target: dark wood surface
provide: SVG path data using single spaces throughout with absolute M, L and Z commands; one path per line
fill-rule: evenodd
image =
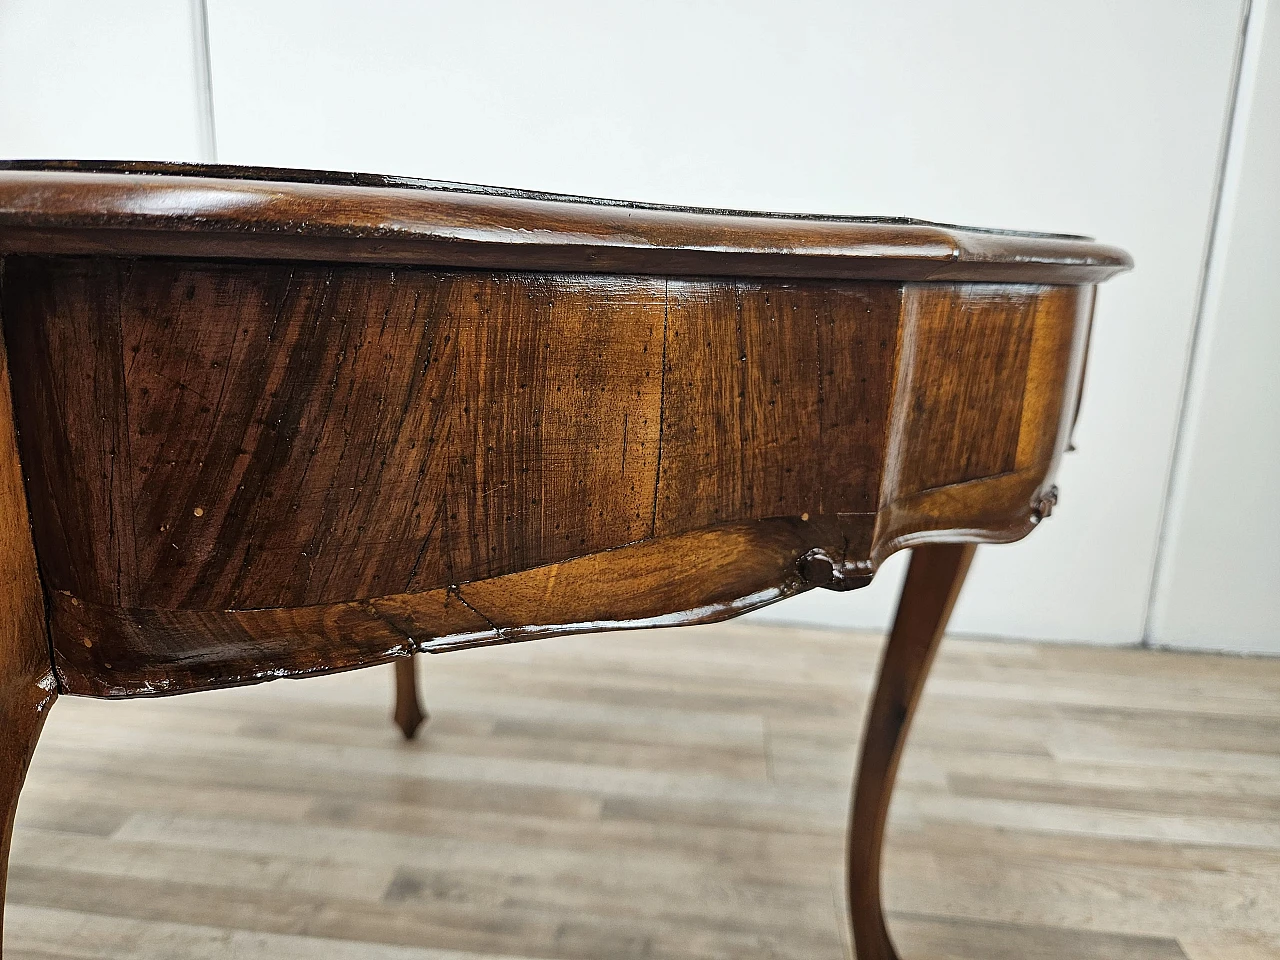
M 41 588 L 38 578 L 14 432 L 6 359 L 0 349 L 0 940 L 3 936 L 3 905 L 9 852 L 18 798 L 38 737 L 57 692 L 50 661 Z
M 718 620 L 814 587 L 842 590 L 865 585 L 892 551 L 920 547 L 883 669 L 854 809 L 852 909 L 858 945 L 878 960 L 893 956 L 877 910 L 879 836 L 905 731 L 972 546 L 1024 537 L 1056 502 L 1052 478 L 1077 406 L 1095 284 L 1130 265 L 1124 253 L 1080 238 L 978 231 L 912 221 L 701 211 L 366 177 L 154 165 L 10 164 L 0 171 L 0 311 L 12 374 L 13 411 L 0 424 L 16 430 L 48 620 L 47 645 L 14 455 L 9 455 L 15 573 L 14 664 L 0 690 L 9 817 L 43 711 L 57 690 L 106 698 L 169 694 L 396 661 L 402 730 L 417 729 L 412 655 L 558 634 Z
M 974 543 L 922 545 L 913 551 L 895 620 L 884 652 L 866 726 L 851 811 L 847 865 L 851 921 L 858 960 L 898 960 L 884 920 L 881 889 L 881 857 L 885 827 L 896 774 L 911 722 L 936 651 L 974 555 Z
M 395 687 L 393 719 L 407 741 L 415 738 L 421 725 L 428 720 L 428 716 L 422 705 L 416 678 L 416 656 L 412 655 L 398 658 L 395 662 Z
M 237 257 L 421 264 L 475 268 L 705 276 L 1095 283 L 1132 265 L 1124 251 L 1077 237 L 974 229 L 899 218 L 780 215 L 615 202 L 406 179 L 249 169 L 228 177 L 228 168 L 195 165 L 81 164 L 12 161 L 0 167 L 0 253 Z
M 482 274 L 371 266 L 16 256 L 6 262 L 2 305 L 22 448 L 61 681 L 68 692 L 109 695 L 173 692 L 360 665 L 411 652 L 619 624 L 714 619 L 812 587 L 858 587 L 895 548 L 959 534 L 992 540 L 1021 537 L 1036 519 L 1069 418 L 1089 314 L 1079 288 L 1044 285 L 662 279 L 603 275 Z M 612 589 L 573 592 L 582 576 Z M 514 616 L 513 595 L 539 598 Z M 507 577 L 490 600 L 484 582 Z

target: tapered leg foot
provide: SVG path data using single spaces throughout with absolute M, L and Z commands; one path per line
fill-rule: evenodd
M 20 793 L 31 758 L 50 706 L 56 697 L 49 677 L 45 684 L 19 683 L 11 684 L 0 682 L 0 957 L 3 953 L 4 900 L 8 864 L 14 821 Z M 0 658 L 0 672 L 7 666 Z
M 939 544 L 915 547 L 871 705 L 854 793 L 848 841 L 848 892 L 851 924 L 857 960 L 899 960 L 884 921 L 881 891 L 881 857 L 885 822 L 899 762 L 911 721 L 935 653 L 974 554 L 974 545 Z
M 401 730 L 406 740 L 414 739 L 420 727 L 429 717 L 420 702 L 417 685 L 416 672 L 416 654 L 395 660 L 396 682 L 396 699 L 394 713 L 394 721 Z

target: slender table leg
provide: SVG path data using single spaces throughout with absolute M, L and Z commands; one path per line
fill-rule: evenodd
M 13 825 L 22 784 L 50 705 L 56 697 L 49 684 L 30 682 L 25 678 L 0 678 L 0 955 L 3 955 L 3 906 Z M 0 672 L 11 666 L 0 656 Z
M 49 709 L 57 695 L 45 625 L 44 599 L 38 578 L 14 430 L 6 354 L 0 344 L 0 951 L 2 955 L 4 898 L 13 825 L 20 791 L 38 738 Z
M 915 547 L 871 704 L 855 790 L 848 839 L 848 890 L 850 914 L 857 960 L 898 960 L 885 924 L 881 895 L 881 858 L 884 828 L 897 769 L 912 718 L 940 640 L 974 554 L 973 544 L 943 544 Z
M 422 706 L 419 697 L 416 676 L 416 655 L 395 659 L 396 683 L 396 699 L 394 713 L 394 720 L 403 733 L 406 740 L 413 740 L 420 726 L 428 719 L 428 715 Z

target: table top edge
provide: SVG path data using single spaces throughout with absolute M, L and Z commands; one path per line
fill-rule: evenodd
M 302 241 L 316 258 L 369 261 L 385 250 L 387 261 L 483 266 L 490 251 L 494 268 L 560 268 L 645 273 L 712 273 L 840 277 L 901 275 L 899 279 L 993 279 L 1035 282 L 1095 282 L 1131 268 L 1132 260 L 1123 250 L 1082 237 L 967 228 L 906 218 L 869 218 L 715 210 L 613 201 L 369 175 L 199 165 L 82 163 L 67 161 L 0 161 L 0 252 L 104 253 L 104 238 L 123 231 L 155 242 L 130 245 L 125 254 L 238 255 L 251 259 L 290 259 Z

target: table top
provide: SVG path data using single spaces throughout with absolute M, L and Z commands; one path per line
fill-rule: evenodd
M 1124 251 L 1078 236 L 971 228 L 904 218 L 784 214 L 643 204 L 380 175 L 219 165 L 110 161 L 25 160 L 0 162 L 0 252 L 292 258 L 529 270 L 586 270 L 605 273 L 1053 283 L 1096 283 L 1133 265 Z
M 695 210 L 366 175 L 164 164 L 31 161 L 0 164 L 0 291 L 17 435 L 60 685 L 65 691 L 110 696 L 168 693 L 364 665 L 400 655 L 569 632 L 720 619 L 811 588 L 857 588 L 896 550 L 924 544 L 1010 541 L 1026 535 L 1054 504 L 1053 474 L 1077 405 L 1096 283 L 1130 266 L 1126 253 L 1084 238 L 969 229 L 909 220 Z

